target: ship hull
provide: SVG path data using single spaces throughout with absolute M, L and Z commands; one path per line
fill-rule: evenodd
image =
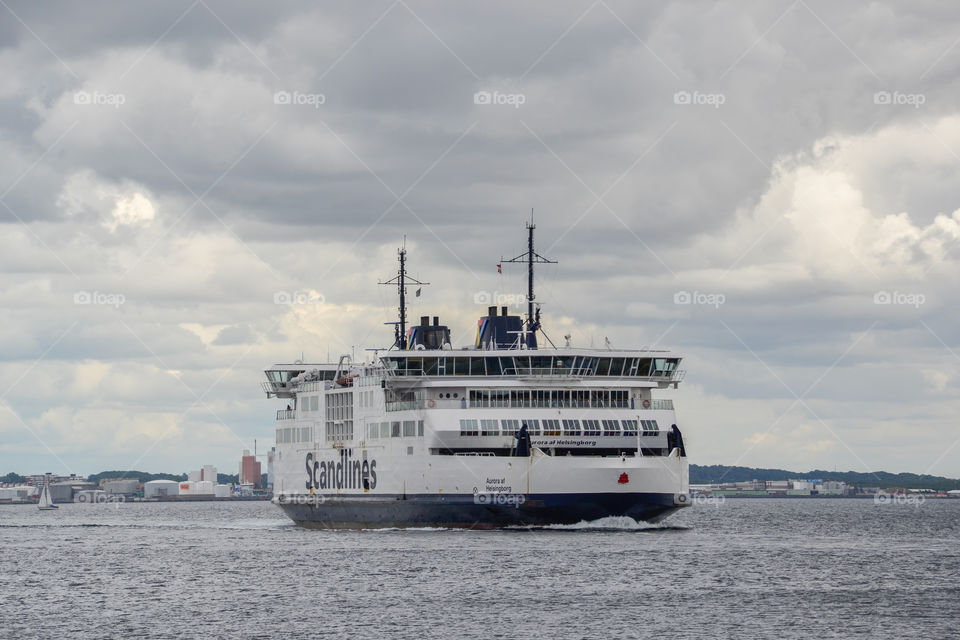
M 658 522 L 685 505 L 686 496 L 679 497 L 669 493 L 580 493 L 576 494 L 533 494 L 498 502 L 496 496 L 453 495 L 319 496 L 297 496 L 275 501 L 296 524 L 307 528 L 324 529 L 352 529 L 404 527 L 431 527 L 485 529 L 519 526 L 537 526 L 566 525 L 608 517 L 628 517 L 638 521 Z

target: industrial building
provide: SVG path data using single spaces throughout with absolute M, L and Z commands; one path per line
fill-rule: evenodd
M 96 484 L 79 479 L 70 481 L 60 482 L 50 484 L 50 490 L 51 498 L 54 503 L 63 503 L 75 501 L 75 497 L 81 492 L 86 491 L 97 491 L 99 488 Z M 42 486 L 42 482 L 38 486 Z
M 9 487 L 4 487 L 0 488 L 0 501 L 5 502 L 20 502 L 29 500 L 36 492 L 36 488 L 29 486 L 13 486 Z
M 791 479 L 789 480 L 732 482 L 708 485 L 691 485 L 691 492 L 702 495 L 725 496 L 791 496 L 848 496 L 854 494 L 854 488 L 844 482 L 800 479 Z
M 250 450 L 244 450 L 239 469 L 239 485 L 250 484 L 257 488 L 261 487 L 261 463 L 257 461 L 255 456 L 250 454 Z
M 214 483 L 209 481 L 201 480 L 196 481 L 179 482 L 179 495 L 182 497 L 187 496 L 214 495 Z
M 138 479 L 115 479 L 111 480 L 107 480 L 103 482 L 102 488 L 108 495 L 129 497 L 133 497 L 139 490 L 140 485 Z
M 152 480 L 144 483 L 144 498 L 158 498 L 179 496 L 179 483 L 175 481 L 159 479 L 161 480 Z
M 188 482 L 202 482 L 200 481 L 211 482 L 216 484 L 218 480 L 218 473 L 216 467 L 213 465 L 204 465 L 201 469 L 190 471 L 187 478 Z
M 265 481 L 266 487 L 267 488 L 272 490 L 273 486 L 274 470 L 274 461 L 276 453 L 276 447 L 271 447 L 267 454 L 267 477 Z

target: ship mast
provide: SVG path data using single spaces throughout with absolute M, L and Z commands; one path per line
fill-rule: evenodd
M 410 284 L 422 286 L 431 284 L 427 282 L 421 282 L 406 274 L 406 260 L 405 237 L 402 247 L 398 251 L 398 260 L 400 265 L 396 276 L 384 282 L 379 282 L 380 285 L 391 285 L 396 284 L 399 292 L 399 322 L 385 324 L 395 324 L 395 346 L 401 350 L 406 350 L 407 346 L 406 325 L 406 286 Z M 418 288 L 416 295 L 420 296 L 420 291 Z
M 526 262 L 528 269 L 528 285 L 527 300 L 528 306 L 527 323 L 527 346 L 533 348 L 536 343 L 536 332 L 541 329 L 539 307 L 535 313 L 534 304 L 535 297 L 534 290 L 534 264 L 556 264 L 557 262 L 543 257 L 535 252 L 534 243 L 534 231 L 536 227 L 533 221 L 533 209 L 531 209 L 531 219 L 526 225 L 528 232 L 528 248 L 527 252 L 509 260 L 501 260 L 501 263 L 519 263 Z

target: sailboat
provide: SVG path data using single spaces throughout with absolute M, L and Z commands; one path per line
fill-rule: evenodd
M 48 484 L 45 482 L 41 493 L 38 506 L 40 510 L 55 510 L 59 508 L 57 505 L 53 504 Z

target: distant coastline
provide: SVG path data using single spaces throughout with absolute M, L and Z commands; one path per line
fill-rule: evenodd
M 960 479 L 922 474 L 904 473 L 891 473 L 883 471 L 867 472 L 814 470 L 802 472 L 779 469 L 718 465 L 704 465 L 690 464 L 690 484 L 697 485 L 761 481 L 765 482 L 807 478 L 824 481 L 841 482 L 859 489 L 875 488 L 880 489 L 928 490 L 938 492 L 942 492 L 960 489 Z

